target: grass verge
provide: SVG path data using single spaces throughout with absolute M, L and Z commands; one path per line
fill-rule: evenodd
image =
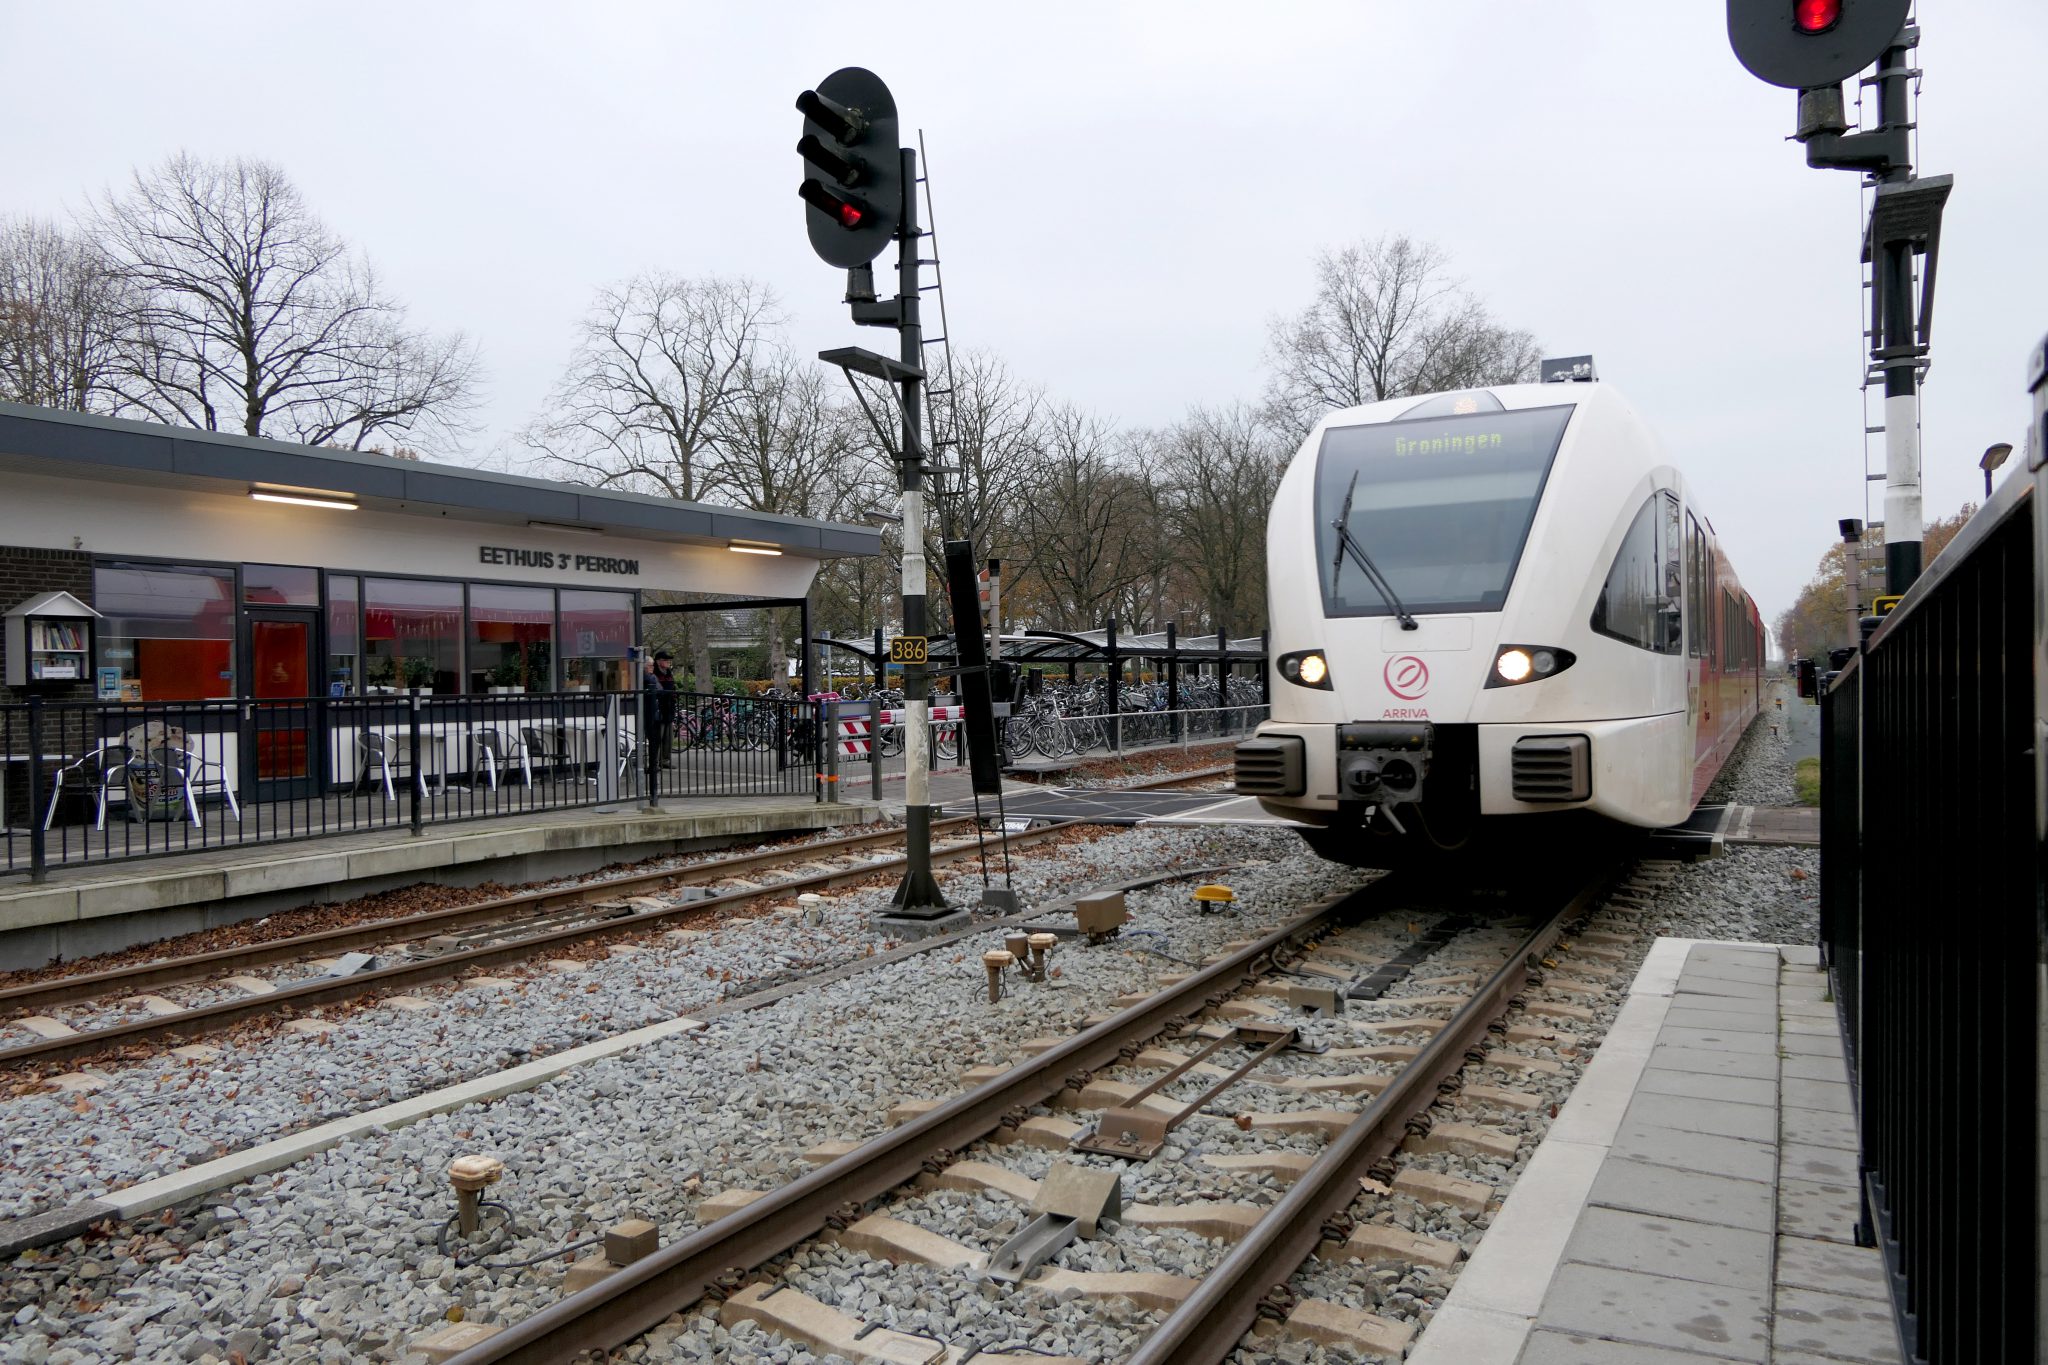
M 1806 806 L 1818 806 L 1820 802 L 1820 761 L 1818 757 L 1807 757 L 1797 760 L 1794 771 L 1794 778 L 1796 797 L 1799 803 Z

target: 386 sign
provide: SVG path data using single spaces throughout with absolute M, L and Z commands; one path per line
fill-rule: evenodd
M 889 662 L 893 664 L 904 664 L 923 665 L 928 663 L 928 636 L 897 636 L 889 642 Z

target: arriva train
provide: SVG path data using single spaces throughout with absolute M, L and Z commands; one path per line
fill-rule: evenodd
M 1765 638 L 1757 609 L 1722 552 L 1712 522 L 1638 414 L 1581 359 L 1558 368 L 1568 379 L 1396 399 L 1332 413 L 1314 428 L 1283 477 L 1270 513 L 1267 542 L 1273 677 L 1271 719 L 1236 750 L 1236 786 L 1273 814 L 1303 823 L 1303 835 L 1320 856 L 1362 867 L 1393 867 L 1434 857 L 1671 826 L 1686 821 L 1760 708 Z

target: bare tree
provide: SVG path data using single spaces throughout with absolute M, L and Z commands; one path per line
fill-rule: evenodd
M 259 160 L 204 161 L 181 153 L 154 170 L 135 173 L 126 193 L 100 199 L 89 227 L 114 272 L 128 287 L 128 358 L 114 382 L 125 406 L 164 422 L 360 448 L 377 434 L 427 434 L 459 440 L 474 395 L 476 352 L 460 335 L 438 338 L 407 328 L 404 309 L 381 290 L 373 271 L 312 213 L 280 168 Z
M 1280 443 L 1256 412 L 1240 404 L 1220 409 L 1193 409 L 1185 420 L 1158 435 L 1152 446 L 1163 491 L 1163 514 L 1192 589 L 1210 628 L 1247 629 L 1265 617 L 1265 536 L 1268 513 L 1286 457 Z
M 1044 411 L 1041 451 L 1028 495 L 1019 500 L 1016 522 L 1024 559 L 1015 573 L 1006 575 L 1006 598 L 1016 583 L 1019 601 L 1038 601 L 1048 617 L 1046 624 L 1065 629 L 1092 629 L 1116 611 L 1118 600 L 1152 571 L 1161 552 L 1156 538 L 1143 533 L 1148 501 L 1142 475 L 1125 464 L 1125 445 L 1108 423 L 1069 404 L 1058 404 Z M 1031 578 L 1038 579 L 1041 590 L 1033 593 Z
M 527 426 L 523 438 L 548 473 L 571 481 L 693 501 L 705 497 L 722 438 L 739 422 L 748 386 L 760 371 L 764 353 L 782 320 L 772 293 L 749 280 L 712 277 L 699 280 L 656 271 L 600 291 L 583 323 L 571 361 L 555 388 L 548 413 Z M 693 627 L 693 663 L 700 686 L 709 685 L 709 630 Z
M 1450 274 L 1448 256 L 1435 246 L 1392 235 L 1323 253 L 1318 259 L 1316 299 L 1299 313 L 1274 319 L 1269 328 L 1269 362 L 1273 368 L 1266 395 L 1270 419 L 1298 439 L 1327 411 L 1404 395 L 1534 379 L 1538 353 L 1532 335 L 1496 324 L 1484 305 Z
M 0 400 L 82 411 L 106 411 L 116 402 L 108 381 L 122 353 L 124 297 L 121 281 L 109 272 L 103 258 L 90 244 L 52 222 L 33 218 L 0 220 Z
M 804 365 L 782 346 L 763 346 L 738 375 L 732 401 L 714 418 L 711 458 L 700 481 L 707 497 L 751 510 L 815 518 L 851 519 L 881 494 L 855 456 L 855 416 L 829 398 L 828 374 L 816 365 Z M 763 612 L 769 676 L 784 677 L 788 657 L 787 642 L 796 626 L 794 609 L 784 608 Z

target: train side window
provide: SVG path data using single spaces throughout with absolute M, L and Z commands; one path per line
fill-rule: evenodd
M 1625 643 L 1657 653 L 1678 653 L 1682 647 L 1682 601 L 1679 576 L 1679 509 L 1676 500 L 1666 493 L 1656 493 L 1641 507 L 1623 538 L 1594 607 L 1591 628 Z

